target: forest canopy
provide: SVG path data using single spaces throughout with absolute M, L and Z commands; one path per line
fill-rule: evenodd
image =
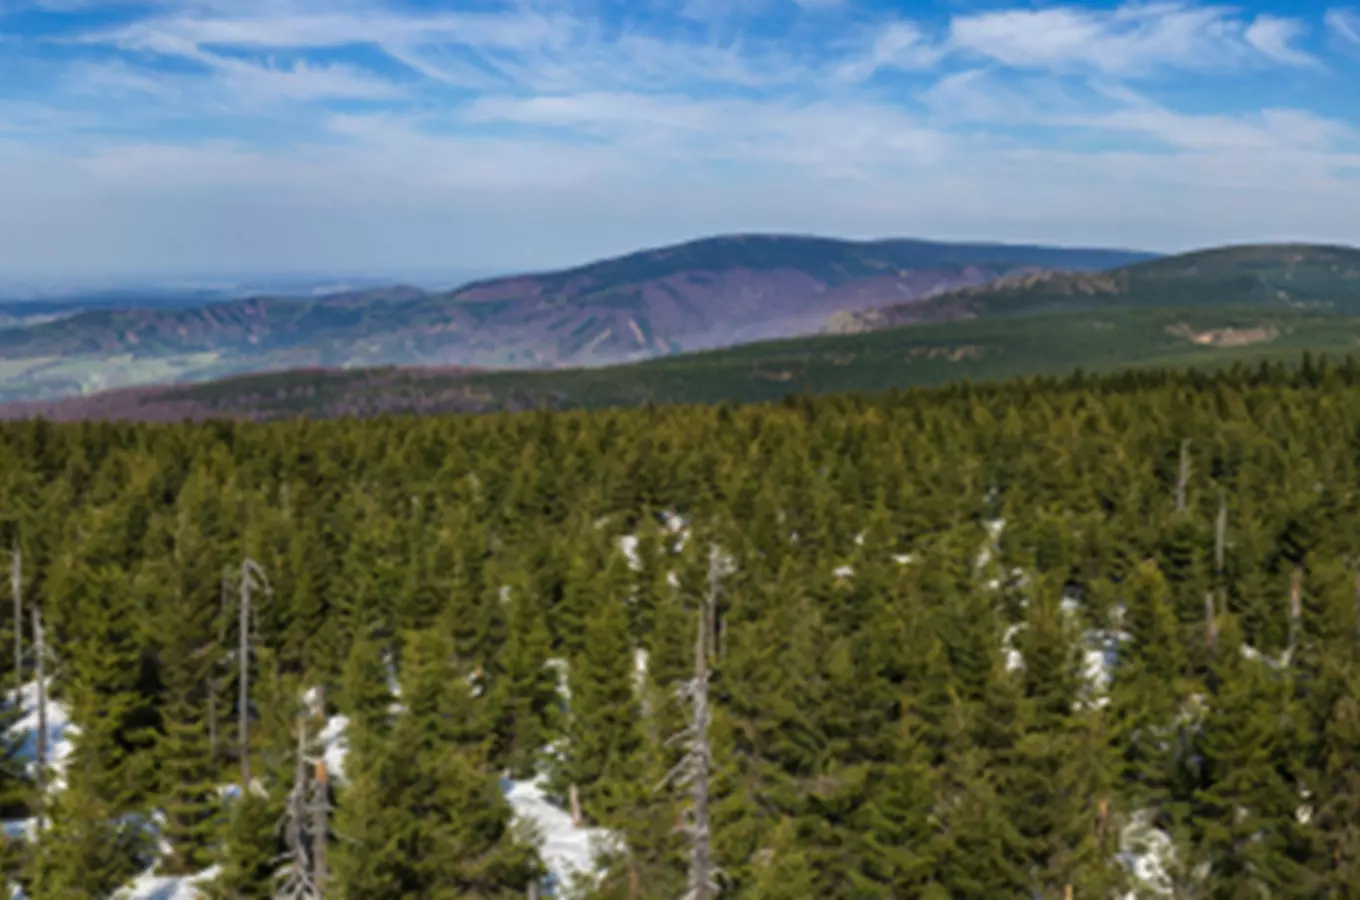
M 8 878 L 38 900 L 105 897 L 144 871 L 193 876 L 211 898 L 509 898 L 556 890 L 537 836 L 514 815 L 505 785 L 529 780 L 606 840 L 584 896 L 623 900 L 685 896 L 694 862 L 696 791 L 670 774 L 692 760 L 697 656 L 705 663 L 705 827 L 716 887 L 700 896 L 734 898 L 1356 897 L 1360 886 L 1360 363 L 1305 362 L 1205 373 L 1143 372 L 788 400 L 766 405 L 186 425 L 7 423 L 0 427 L 0 547 L 13 547 L 16 602 L 0 605 L 0 669 L 11 689 L 0 800 L 10 837 L 0 857 Z M 30 714 L 40 659 L 53 713 L 69 717 L 69 753 L 34 766 Z M 338 722 L 345 727 L 343 766 L 322 743 Z

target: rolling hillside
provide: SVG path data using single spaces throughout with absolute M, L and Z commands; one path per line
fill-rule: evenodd
M 986 380 L 1022 375 L 1067 375 L 1078 369 L 1097 371 L 1149 366 L 1214 368 L 1267 361 L 1297 361 L 1305 350 L 1338 358 L 1360 352 L 1360 316 L 1292 309 L 1233 308 L 1135 309 L 1120 307 L 1093 316 L 1085 312 L 1042 313 L 1018 318 L 989 318 L 769 342 L 626 365 L 547 372 L 482 372 L 385 368 L 347 371 L 311 370 L 241 377 L 190 386 L 126 390 L 48 403 L 12 404 L 0 407 L 0 419 L 41 414 L 56 419 L 105 418 L 168 421 L 212 416 L 253 418 L 497 411 L 548 408 L 558 409 L 657 404 L 773 401 L 792 393 L 878 390 L 933 385 L 961 379 Z
M 186 306 L 99 306 L 41 321 L 0 321 L 0 400 L 47 399 L 129 385 L 199 381 L 236 374 L 306 367 L 447 366 L 526 369 L 597 365 L 817 332 L 833 312 L 898 303 L 1027 271 L 1103 269 L 1150 257 L 1131 252 L 897 240 L 862 242 L 784 236 L 732 236 L 645 251 L 568 270 L 478 281 L 445 293 L 398 286 L 305 298 L 257 296 Z
M 1217 248 L 1157 259 L 1101 272 L 1065 272 L 1052 269 L 1004 276 L 984 285 L 965 287 L 918 300 L 832 315 L 825 329 L 832 333 L 852 333 L 920 322 L 1051 311 L 1104 309 L 1113 306 L 1182 307 L 1241 305 L 1286 309 L 1314 309 L 1360 315 L 1360 248 L 1312 245 L 1252 245 Z

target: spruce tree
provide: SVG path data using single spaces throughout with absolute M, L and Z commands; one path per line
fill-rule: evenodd
M 496 742 L 492 758 L 504 764 L 514 778 L 529 778 L 536 771 L 544 748 L 554 739 L 560 726 L 561 713 L 556 674 L 548 665 L 551 651 L 550 638 L 538 599 L 531 594 L 528 578 L 511 576 L 507 588 L 507 641 L 490 674 L 489 704 L 496 714 Z
M 342 897 L 376 900 L 414 896 L 484 900 L 518 898 L 540 874 L 534 850 L 511 825 L 511 811 L 486 755 L 491 740 L 462 673 L 457 669 L 453 642 L 433 630 L 409 636 L 402 671 L 404 709 L 397 717 L 390 734 L 387 759 L 380 765 L 366 765 L 353 774 L 350 786 L 341 796 L 343 805 L 372 786 L 357 779 L 376 781 L 383 809 L 381 817 L 367 821 L 362 833 L 349 832 L 344 838 L 358 845 L 344 851 L 345 864 L 337 866 L 337 885 Z M 351 809 L 345 821 L 352 821 L 357 810 Z
M 275 654 L 265 648 L 258 656 L 255 694 L 261 717 L 256 732 L 256 746 L 260 763 L 255 784 L 242 787 L 229 807 L 226 827 L 217 854 L 219 873 L 204 889 L 211 900 L 272 900 L 276 893 L 285 850 L 280 827 L 284 816 L 284 804 L 295 769 L 296 756 L 295 723 L 302 711 L 297 680 L 280 674 Z
M 643 737 L 635 678 L 635 651 L 631 643 L 623 587 L 616 575 L 607 572 L 585 624 L 583 648 L 571 661 L 569 680 L 571 696 L 563 755 L 553 774 L 553 787 L 564 797 L 574 787 L 579 793 L 582 810 L 589 821 L 606 825 L 612 823 L 615 813 L 630 804 L 639 786 Z

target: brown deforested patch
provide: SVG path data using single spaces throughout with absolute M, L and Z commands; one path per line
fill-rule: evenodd
M 981 357 L 985 351 L 983 347 L 978 345 L 957 345 L 953 346 L 923 346 L 910 348 L 907 352 L 906 362 L 910 363 L 920 359 L 945 359 L 951 362 L 956 362 L 966 359 L 976 359 Z
M 1222 328 L 1196 331 L 1186 323 L 1182 322 L 1167 327 L 1166 331 L 1169 335 L 1193 342 L 1198 345 L 1228 348 L 1245 346 L 1272 341 L 1278 337 L 1281 332 L 1278 326 L 1271 324 L 1240 328 L 1229 326 Z

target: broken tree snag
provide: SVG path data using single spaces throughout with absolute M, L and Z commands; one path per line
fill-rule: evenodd
M 1302 569 L 1296 566 L 1291 575 L 1290 592 L 1289 649 L 1294 649 L 1297 645 L 1300 636 L 1302 612 L 1301 597 L 1301 587 Z
M 315 764 L 311 804 L 311 854 L 313 882 L 319 895 L 324 895 L 328 880 L 328 867 L 326 847 L 329 831 L 329 783 L 327 763 L 322 759 L 318 759 Z
M 573 783 L 569 787 L 569 801 L 570 813 L 572 818 L 573 826 L 577 828 L 581 827 L 583 823 L 583 818 L 579 795 L 579 791 L 577 785 Z
M 45 802 L 46 787 L 47 737 L 47 701 L 45 661 L 46 651 L 45 633 L 39 610 L 34 609 L 33 614 L 34 644 L 37 697 L 37 727 L 35 745 L 35 761 L 36 783 L 40 805 Z M 38 818 L 39 828 L 44 823 L 41 814 Z
M 1357 636 L 1360 636 L 1360 571 L 1357 571 L 1356 576 L 1355 607 L 1355 625 Z
M 716 546 L 710 560 L 707 589 L 698 617 L 691 699 L 693 704 L 689 752 L 689 773 L 691 796 L 691 854 L 686 897 L 692 900 L 710 900 L 716 893 L 711 851 L 711 832 L 709 820 L 709 774 L 710 766 L 709 723 L 711 712 L 709 706 L 709 654 L 715 651 L 714 617 L 721 576 L 719 555 Z
M 307 772 L 305 751 L 307 742 L 306 723 L 303 717 L 298 716 L 296 726 L 296 745 L 293 783 L 285 802 L 283 820 L 280 825 L 288 867 L 278 896 L 282 900 L 313 900 L 320 896 L 312 879 L 305 836 L 306 788 L 306 778 Z
M 1205 624 L 1206 646 L 1211 654 L 1215 651 L 1217 640 L 1217 626 L 1213 591 L 1208 591 L 1205 597 Z
M 243 788 L 248 788 L 251 782 L 251 773 L 249 749 L 249 678 L 251 582 L 249 564 L 248 560 L 242 562 L 239 605 L 238 666 L 239 671 L 238 698 L 238 739 Z
M 19 702 L 17 693 L 23 686 L 23 624 L 24 620 L 22 598 L 22 560 L 17 534 L 13 540 L 11 555 L 11 586 L 13 606 L 14 652 L 16 706 Z
M 1184 512 L 1186 508 L 1188 485 L 1190 480 L 1192 467 L 1189 453 L 1190 439 L 1184 439 L 1180 447 L 1180 454 L 1179 471 L 1175 496 L 1175 507 L 1177 512 Z
M 262 567 L 249 556 L 241 562 L 238 619 L 238 660 L 239 674 L 238 715 L 239 719 L 238 730 L 239 751 L 243 785 L 248 786 L 251 780 L 249 731 L 250 705 L 250 665 L 253 612 L 253 588 L 262 588 L 267 594 L 273 592 Z
M 1221 578 L 1224 572 L 1226 539 L 1227 515 L 1226 499 L 1221 493 L 1220 498 L 1220 504 L 1215 524 L 1215 574 Z

